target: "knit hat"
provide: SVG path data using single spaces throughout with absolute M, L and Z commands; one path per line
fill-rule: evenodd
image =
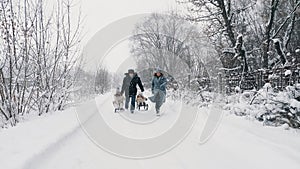
M 133 69 L 129 69 L 128 72 L 129 73 L 134 73 L 134 70 Z
M 155 73 L 162 73 L 162 68 L 161 70 L 158 66 L 158 68 L 156 68 Z

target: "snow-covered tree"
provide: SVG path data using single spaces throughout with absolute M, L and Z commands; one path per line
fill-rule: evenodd
M 142 22 L 138 23 L 134 31 L 134 35 L 131 39 L 131 52 L 136 59 L 137 59 L 140 70 L 147 68 L 154 68 L 159 67 L 167 72 L 179 81 L 185 81 L 185 86 L 189 76 L 194 77 L 204 77 L 209 78 L 209 73 L 216 73 L 210 71 L 216 70 L 219 65 L 216 59 L 216 53 L 212 50 L 212 46 L 206 43 L 207 39 L 199 30 L 200 30 L 197 24 L 192 24 L 184 19 L 184 18 L 175 11 L 171 11 L 163 14 L 154 13 L 144 19 Z M 214 64 L 206 64 L 210 62 L 214 62 Z M 212 66 L 209 69 L 205 66 Z
M 7 124 L 15 125 L 18 121 L 19 117 L 34 111 L 39 115 L 55 110 L 61 110 L 66 105 L 74 79 L 74 67 L 77 61 L 80 44 L 81 25 L 80 16 L 78 16 L 78 23 L 71 22 L 71 11 L 73 11 L 74 5 L 70 0 L 57 1 L 51 12 L 47 7 L 45 1 L 36 0 L 32 1 L 24 0 L 20 1 L 6 0 L 2 0 L 0 4 L 0 59 L 1 63 L 0 68 L 1 83 L 0 92 L 0 118 L 4 118 Z
M 188 10 L 187 19 L 196 22 L 204 23 L 206 33 L 210 39 L 216 50 L 219 54 L 225 68 L 233 68 L 237 65 L 234 64 L 237 60 L 234 53 L 228 52 L 227 48 L 233 48 L 236 44 L 238 35 L 242 34 L 245 42 L 244 44 L 248 59 L 252 63 L 249 68 L 255 70 L 262 68 L 271 68 L 275 65 L 273 61 L 283 61 L 283 54 L 293 53 L 299 45 L 299 30 L 295 28 L 299 25 L 299 12 L 300 0 L 294 0 L 283 1 L 275 0 L 254 0 L 182 0 L 179 2 L 186 4 Z M 282 43 L 282 54 L 278 52 L 277 44 L 273 44 L 273 39 L 279 39 Z M 274 51 L 275 55 L 272 55 L 272 51 Z

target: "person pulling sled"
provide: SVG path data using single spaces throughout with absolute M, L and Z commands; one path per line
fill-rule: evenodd
M 130 112 L 134 114 L 135 106 L 137 91 L 137 84 L 142 92 L 144 92 L 144 88 L 140 78 L 137 73 L 135 73 L 133 69 L 129 69 L 127 74 L 126 72 L 124 77 L 122 87 L 121 94 L 125 93 L 126 100 L 125 101 L 125 109 L 128 109 L 129 107 L 129 103 L 131 99 Z

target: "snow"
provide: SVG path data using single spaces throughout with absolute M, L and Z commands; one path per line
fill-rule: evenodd
M 271 74 L 270 76 L 269 74 L 269 79 L 275 79 L 279 77 L 280 76 L 278 76 L 275 74 Z
M 235 92 L 237 93 L 241 92 L 241 88 L 238 86 L 235 87 Z
M 224 48 L 222 52 L 223 53 L 230 53 L 235 54 L 236 53 L 234 48 Z
M 274 43 L 280 43 L 281 42 L 280 39 L 276 38 L 274 39 L 272 39 Z
M 0 138 L 1 142 L 0 147 L 0 162 L 1 168 L 9 169 L 14 168 L 25 168 L 27 162 L 34 161 L 37 155 L 41 154 L 48 149 L 52 151 L 48 148 L 58 143 L 66 136 L 71 132 L 78 128 L 78 123 L 76 119 L 76 115 L 74 113 L 74 109 L 70 109 L 62 113 L 57 112 L 49 116 L 40 117 L 30 121 L 25 122 L 20 124 L 16 127 L 3 130 L 0 133 Z
M 291 70 L 286 70 L 285 72 L 285 76 L 288 76 L 292 74 Z
M 159 169 L 169 168 L 176 169 L 196 169 L 201 168 L 210 169 L 229 168 L 233 169 L 237 168 L 250 169 L 256 168 L 273 169 L 280 169 L 284 168 L 297 169 L 300 167 L 299 157 L 300 151 L 300 133 L 295 130 L 283 130 L 288 127 L 284 124 L 282 128 L 278 128 L 263 126 L 258 122 L 228 114 L 225 114 L 220 125 L 213 136 L 207 143 L 200 145 L 199 138 L 208 117 L 209 110 L 217 107 L 210 106 L 201 108 L 198 117 L 196 124 L 187 138 L 177 147 L 171 151 L 159 157 L 141 160 L 133 160 L 120 158 L 107 153 L 95 145 L 86 135 L 82 130 L 78 122 L 77 115 L 73 107 L 63 112 L 56 112 L 51 115 L 37 118 L 20 124 L 16 127 L 0 131 L 0 164 L 2 169 L 79 169 L 120 168 L 125 169 L 129 168 L 134 169 L 150 169 L 154 168 Z M 146 126 L 131 124 L 128 126 L 122 126 L 130 124 L 117 115 L 111 112 L 113 108 L 111 104 L 112 98 L 110 93 L 104 96 L 99 96 L 96 100 L 97 105 L 103 112 L 111 126 L 123 134 L 134 136 L 145 136 L 142 134 L 157 134 L 157 129 L 165 130 L 176 120 L 178 107 L 176 101 L 172 101 L 168 100 L 164 106 L 165 114 L 158 121 L 158 123 L 152 130 Z M 139 119 L 145 116 L 149 117 L 153 115 L 151 110 L 148 112 L 138 112 L 131 117 Z M 151 103 L 149 107 L 154 107 Z M 123 115 L 127 115 L 125 111 Z
M 290 104 L 290 106 L 296 110 L 295 112 L 292 113 L 300 112 L 300 102 L 295 99 L 291 99 Z
M 289 128 L 289 125 L 286 123 L 281 126 L 281 127 L 286 130 L 290 129 Z
M 263 89 L 266 91 L 270 91 L 268 90 L 272 89 L 272 85 L 269 83 L 265 83 L 265 86 L 264 84 Z

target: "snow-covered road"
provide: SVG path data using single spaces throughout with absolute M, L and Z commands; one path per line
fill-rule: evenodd
M 139 160 L 126 159 L 115 156 L 104 151 L 92 142 L 82 129 L 78 121 L 75 107 L 62 112 L 56 112 L 51 115 L 37 118 L 20 124 L 16 127 L 0 131 L 0 166 L 4 169 L 97 169 L 154 169 L 165 169 L 169 168 L 176 169 L 197 169 L 201 168 L 210 169 L 218 169 L 222 168 L 231 169 L 251 169 L 255 168 L 270 169 L 280 169 L 284 168 L 295 169 L 300 168 L 300 133 L 293 131 L 286 131 L 279 128 L 263 127 L 261 124 L 243 119 L 232 115 L 225 115 L 219 127 L 211 139 L 206 143 L 202 145 L 199 144 L 199 137 L 207 118 L 207 113 L 211 107 L 200 109 L 196 124 L 186 139 L 179 145 L 167 153 L 154 158 Z M 142 111 L 132 115 L 125 111 L 120 115 L 112 113 L 111 98 L 109 94 L 95 99 L 98 107 L 101 111 L 105 119 L 114 130 L 129 137 L 135 137 L 139 138 L 146 135 L 154 137 L 166 131 L 173 123 L 177 119 L 180 108 L 180 104 L 175 101 L 168 101 L 164 106 L 165 114 L 159 119 L 157 119 L 152 109 L 146 113 Z M 86 123 L 93 123 L 93 114 L 91 114 L 90 119 L 86 119 Z M 136 121 L 146 123 L 144 125 L 132 123 L 132 121 Z

